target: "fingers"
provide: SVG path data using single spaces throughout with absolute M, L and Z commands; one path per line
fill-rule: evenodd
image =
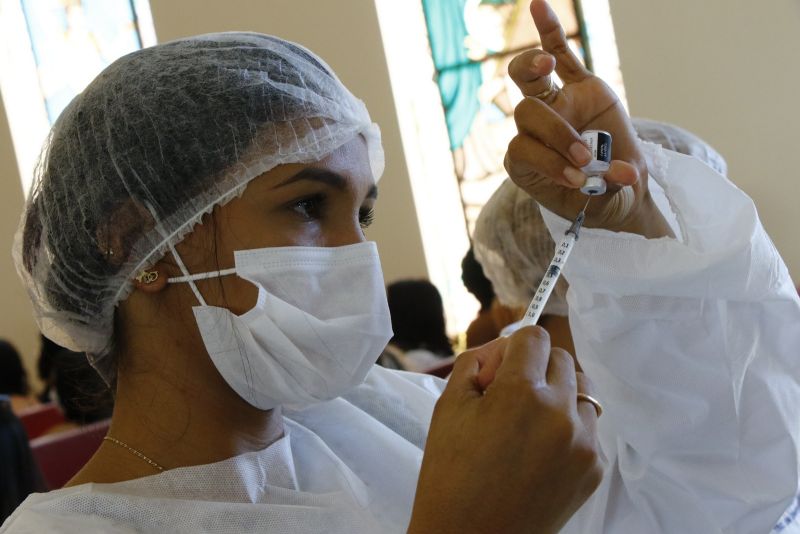
M 479 388 L 483 391 L 494 381 L 497 370 L 502 363 L 505 350 L 509 338 L 502 337 L 492 341 L 474 350 L 480 367 L 476 379 Z
M 582 140 L 578 132 L 562 117 L 545 103 L 537 99 L 524 99 L 515 109 L 514 116 L 518 132 L 530 135 L 554 149 L 574 166 L 579 167 L 587 165 L 591 160 L 592 154 Z
M 512 59 L 508 67 L 508 74 L 519 88 L 523 95 L 532 97 L 543 92 L 550 87 L 550 75 L 553 71 L 555 67 L 556 61 L 553 56 L 539 49 L 535 49 L 526 51 Z
M 598 415 L 594 405 L 588 402 L 582 401 L 577 402 L 578 413 L 584 425 L 592 436 L 596 436 Z M 577 388 L 577 392 L 586 394 L 593 397 L 595 396 L 592 382 L 583 372 L 576 373 Z
M 504 337 L 496 339 L 477 348 L 464 352 L 457 358 L 451 375 L 449 379 L 448 390 L 457 391 L 463 394 L 472 395 L 479 395 L 493 382 L 498 368 L 502 363 L 506 346 L 509 339 Z
M 593 383 L 583 372 L 576 372 L 576 359 L 568 352 L 560 348 L 552 348 L 550 355 L 550 361 L 548 366 L 547 375 L 548 384 L 559 391 L 562 396 L 562 401 L 567 403 L 568 409 L 573 409 L 577 412 L 586 431 L 591 443 L 595 443 L 597 438 L 597 426 L 598 414 L 592 403 L 577 400 L 577 393 L 583 393 L 594 397 Z
M 565 33 L 555 13 L 545 0 L 532 0 L 530 10 L 542 42 L 543 49 L 554 56 L 556 62 L 555 69 L 561 79 L 566 83 L 577 82 L 591 76 L 590 72 L 584 67 L 569 47 Z
M 518 105 L 515 111 L 515 118 L 520 135 L 515 136 L 509 144 L 504 164 L 509 177 L 526 190 L 524 178 L 530 176 L 543 176 L 562 186 L 575 189 L 583 186 L 588 176 L 579 169 L 586 164 L 591 157 L 576 131 L 546 104 L 531 99 L 527 99 Z M 636 184 L 640 179 L 638 169 L 629 162 L 614 159 L 604 177 L 610 185 L 623 186 Z
M 546 384 L 548 364 L 550 352 L 550 341 L 548 332 L 539 326 L 530 326 L 518 330 L 507 339 L 502 361 L 496 372 L 495 383 L 499 383 L 503 380 L 511 378 L 525 377 L 531 384 Z
M 546 373 L 548 384 L 563 388 L 563 392 L 571 398 L 576 397 L 577 393 L 576 371 L 573 358 L 566 350 L 559 348 L 553 348 L 550 352 L 549 362 Z
M 476 378 L 479 370 L 479 362 L 474 351 L 469 351 L 460 355 L 455 361 L 454 366 L 443 395 L 456 395 L 461 398 L 468 397 L 477 397 L 482 394 L 482 390 L 478 386 Z
M 608 182 L 622 186 L 628 185 L 632 185 L 638 182 L 639 178 L 639 172 L 635 166 L 625 161 L 619 160 L 615 160 L 611 162 L 608 172 L 604 175 L 604 179 Z
M 570 161 L 553 149 L 527 135 L 516 135 L 509 144 L 505 161 L 505 167 L 509 176 L 517 185 L 526 190 L 534 185 L 529 180 L 537 180 L 544 177 L 562 186 L 574 189 L 581 187 L 586 182 L 586 175 L 572 165 Z

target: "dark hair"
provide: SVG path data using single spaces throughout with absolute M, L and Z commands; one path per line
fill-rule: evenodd
M 67 420 L 80 424 L 87 424 L 110 418 L 113 410 L 113 398 L 111 392 L 95 369 L 92 368 L 85 354 L 63 349 L 54 355 L 55 379 L 55 389 L 57 393 L 58 402 Z
M 12 344 L 4 340 L 0 340 L 0 394 L 13 395 L 28 395 L 29 389 L 27 375 L 18 352 Z
M 51 402 L 51 392 L 54 380 L 54 355 L 63 348 L 40 333 L 41 346 L 37 366 L 37 372 L 38 376 L 44 385 L 42 390 L 37 396 L 38 400 L 43 403 Z
M 471 247 L 464 257 L 461 264 L 462 272 L 462 282 L 469 292 L 474 295 L 481 305 L 481 310 L 486 310 L 490 308 L 495 296 L 492 283 L 485 275 L 482 267 L 475 257 L 473 248 Z
M 444 311 L 441 296 L 436 287 L 427 280 L 404 280 L 391 283 L 386 290 L 394 334 L 392 342 L 404 351 L 419 349 L 426 349 L 440 356 L 449 356 L 454 353 L 446 334 Z
M 46 490 L 40 471 L 33 457 L 24 428 L 11 409 L 10 402 L 6 399 L 0 399 L 0 525 L 9 516 L 30 493 Z
M 53 373 L 54 355 L 64 348 L 52 341 L 40 333 L 40 339 L 41 345 L 37 367 L 38 376 L 42 381 L 47 382 L 51 379 Z

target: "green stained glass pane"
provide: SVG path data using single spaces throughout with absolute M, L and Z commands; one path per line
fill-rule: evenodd
M 506 176 L 502 163 L 509 140 L 517 133 L 512 112 L 522 96 L 507 73 L 509 61 L 522 51 L 539 45 L 539 37 L 531 18 L 528 0 L 422 0 L 445 118 L 465 215 L 470 234 L 481 208 Z M 570 40 L 570 45 L 582 59 L 585 55 L 573 0 L 551 0 L 550 4 L 558 15 Z

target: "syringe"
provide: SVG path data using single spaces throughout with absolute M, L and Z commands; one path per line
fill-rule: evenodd
M 586 204 L 565 233 L 563 238 L 556 248 L 556 252 L 548 265 L 541 282 L 533 295 L 533 299 L 520 323 L 520 327 L 533 325 L 537 323 L 542 315 L 542 311 L 556 285 L 569 255 L 578 239 L 578 233 L 583 225 L 583 221 L 586 217 L 586 208 L 593 197 L 589 197 Z
M 604 194 L 608 188 L 603 176 L 609 169 L 611 158 L 611 135 L 607 132 L 600 130 L 586 130 L 581 134 L 581 138 L 592 154 L 592 159 L 589 164 L 581 169 L 587 174 L 587 180 L 580 191 L 590 197 L 568 230 L 556 249 L 555 254 L 546 271 L 521 322 L 520 327 L 535 325 L 538 321 L 574 246 L 585 218 L 585 211 L 592 197 Z
M 540 318 L 543 310 L 559 278 L 573 247 L 579 236 L 579 232 L 585 219 L 585 210 L 591 199 L 591 195 L 586 204 L 574 221 L 559 244 L 540 284 L 537 289 L 525 314 L 520 323 L 520 327 L 535 325 Z

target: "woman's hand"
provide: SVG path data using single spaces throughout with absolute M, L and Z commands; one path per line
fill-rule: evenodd
M 409 533 L 434 532 L 521 532 L 556 533 L 596 488 L 603 477 L 596 432 L 597 414 L 592 404 L 577 401 L 577 392 L 591 394 L 591 385 L 583 373 L 576 373 L 573 357 L 561 349 L 551 349 L 547 332 L 539 327 L 527 327 L 506 338 L 502 338 L 463 354 L 458 358 L 447 387 L 435 408 L 424 454 Z
M 608 193 L 590 201 L 585 225 L 639 233 L 651 238 L 671 234 L 668 226 L 654 205 L 647 190 L 647 167 L 634 130 L 627 114 L 614 92 L 602 81 L 584 67 L 569 47 L 563 30 L 555 14 L 545 0 L 532 0 L 531 13 L 541 38 L 543 50 L 530 50 L 514 58 L 509 66 L 509 74 L 525 96 L 514 111 L 518 134 L 510 142 L 504 165 L 512 180 L 545 207 L 565 218 L 574 219 L 588 199 L 579 190 L 587 178 L 579 169 L 590 161 L 590 154 L 580 140 L 580 133 L 588 129 L 607 130 L 612 136 L 612 155 L 614 159 L 605 178 L 609 186 Z M 554 69 L 565 85 L 552 93 L 550 76 Z

